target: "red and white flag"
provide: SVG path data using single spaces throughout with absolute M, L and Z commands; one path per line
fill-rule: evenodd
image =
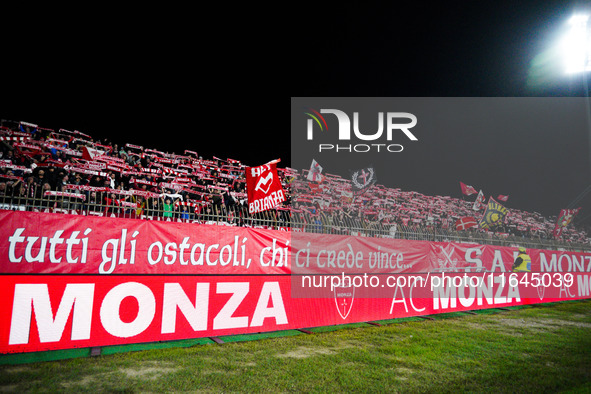
M 467 185 L 462 182 L 460 182 L 461 189 L 463 194 L 466 195 L 471 195 L 477 193 L 476 188 L 475 190 L 473 186 Z
M 557 219 L 553 233 L 554 237 L 559 238 L 566 227 L 570 224 L 581 208 L 580 207 L 576 209 L 562 209 Z
M 323 181 L 325 177 L 322 173 L 323 168 L 313 158 L 307 177 L 307 181 L 308 180 L 312 182 L 321 182 Z
M 478 211 L 485 205 L 485 198 L 483 193 L 482 190 L 480 190 L 473 205 L 473 210 Z
M 475 218 L 470 216 L 471 217 L 465 217 L 461 218 L 455 222 L 455 226 L 457 231 L 465 230 L 469 228 L 477 226 L 477 222 Z
M 246 183 L 249 212 L 251 214 L 273 209 L 286 200 L 286 198 L 278 175 L 276 165 L 281 159 L 277 159 L 263 165 L 255 167 L 245 167 Z
M 497 200 L 505 202 L 507 201 L 509 196 L 507 195 L 498 195 Z
M 86 147 L 83 147 L 82 155 L 83 159 L 91 161 L 100 156 L 104 155 L 106 152 L 104 151 L 88 147 L 84 146 Z

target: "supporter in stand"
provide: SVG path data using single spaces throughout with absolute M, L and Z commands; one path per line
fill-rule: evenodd
M 46 169 L 45 178 L 44 178 L 50 185 L 52 190 L 56 190 L 58 179 L 57 181 L 58 175 L 54 166 L 47 166 Z
M 200 215 L 200 221 L 203 223 L 214 222 L 216 219 L 211 205 L 206 205 Z
M 310 222 L 309 223 L 309 228 L 311 232 L 316 233 L 322 233 L 323 226 L 322 223 L 320 216 L 319 208 L 319 204 L 317 202 L 312 208 L 309 213 Z
M 148 198 L 146 202 L 145 214 L 149 217 L 156 217 L 161 216 L 162 208 L 160 203 L 161 199 L 157 198 Z
M 132 166 L 137 166 L 141 165 L 141 160 L 139 156 L 134 154 L 129 154 L 127 158 L 126 163 Z
M 334 228 L 336 233 L 339 234 L 346 234 L 347 225 L 345 221 L 345 213 L 344 209 L 338 209 L 334 215 L 333 213 L 333 217 L 332 219 Z
M 131 197 L 131 201 L 136 204 L 137 208 L 135 210 L 135 216 L 137 217 L 141 217 L 146 212 L 144 211 L 147 207 L 147 202 L 145 198 L 143 196 L 139 195 L 135 196 L 135 195 Z
M 223 204 L 221 204 L 216 207 L 217 215 L 216 221 L 221 222 L 228 222 L 228 213 L 225 205 Z
M 146 155 L 142 155 L 141 159 L 140 160 L 140 164 L 142 168 L 149 168 L 152 163 L 150 157 Z
M 28 189 L 26 185 L 25 184 L 21 182 L 19 187 L 14 189 L 11 200 L 11 204 L 14 208 L 12 209 L 19 207 L 24 207 L 27 205 L 28 199 L 28 192 L 27 194 Z
M 117 214 L 121 212 L 119 205 L 119 196 L 113 192 L 103 193 L 104 214 L 107 216 L 111 214 Z
M 32 158 L 33 162 L 39 167 L 42 167 L 47 165 L 47 159 L 49 154 L 46 152 L 40 152 L 40 153 L 33 155 Z
M 113 201 L 138 204 L 138 207 L 117 207 L 128 214 L 155 216 L 158 212 L 168 218 L 185 218 L 193 212 L 193 207 L 183 206 L 175 211 L 174 202 L 189 199 L 201 201 L 203 206 L 200 216 L 211 221 L 224 221 L 240 225 L 282 227 L 288 222 L 301 223 L 310 231 L 321 232 L 347 233 L 351 230 L 377 236 L 388 235 L 391 227 L 397 224 L 396 235 L 404 236 L 405 231 L 425 234 L 444 233 L 459 217 L 475 216 L 471 202 L 449 197 L 429 197 L 416 192 L 407 192 L 375 186 L 361 198 L 345 203 L 350 207 L 346 213 L 343 209 L 332 210 L 336 206 L 343 206 L 338 189 L 347 182 L 326 180 L 320 188 L 313 190 L 307 182 L 294 182 L 286 169 L 279 172 L 287 199 L 286 207 L 291 206 L 292 195 L 312 195 L 309 201 L 323 201 L 323 205 L 312 203 L 299 204 L 292 213 L 282 209 L 268 211 L 250 216 L 245 201 L 244 174 L 222 159 L 204 160 L 199 156 L 199 164 L 193 166 L 195 159 L 181 158 L 152 150 L 126 150 L 110 140 L 96 144 L 92 139 L 82 138 L 78 135 L 66 144 L 69 149 L 82 151 L 83 145 L 106 151 L 106 156 L 126 162 L 127 170 L 115 171 L 109 170 L 107 177 L 82 175 L 81 172 L 98 169 L 82 166 L 88 162 L 59 148 L 53 152 L 41 145 L 36 149 L 29 147 L 23 148 L 4 140 L 0 145 L 0 160 L 7 164 L 26 167 L 13 171 L 0 167 L 0 175 L 21 177 L 25 180 L 2 179 L 3 194 L 17 205 L 31 203 L 35 193 L 41 201 L 48 182 L 52 191 L 83 193 L 88 197 L 83 206 L 87 209 L 103 212 L 105 206 L 113 212 Z M 496 242 L 513 237 L 543 240 L 553 239 L 552 232 L 556 218 L 545 218 L 538 214 L 514 209 L 504 226 L 497 229 L 495 234 L 476 229 L 460 232 L 458 236 L 472 236 L 476 240 L 486 238 Z M 35 138 L 27 145 L 34 145 L 49 138 L 60 141 L 67 140 L 62 134 L 51 135 L 51 131 L 16 122 L 3 122 L 0 132 L 10 135 L 10 131 L 28 130 Z M 157 193 L 161 198 L 134 196 L 126 197 L 116 193 L 103 195 L 98 191 L 68 189 L 68 185 L 103 187 L 108 189 L 133 190 Z M 590 242 L 584 231 L 571 226 L 564 231 L 561 240 L 568 242 Z M 169 182 L 178 177 L 185 179 L 178 192 L 156 188 L 162 182 Z M 379 199 L 382 203 L 368 206 Z M 170 197 L 169 203 L 161 199 Z M 145 182 L 129 182 L 132 179 Z M 154 161 L 151 156 L 160 158 Z
M 31 175 L 25 178 L 25 185 L 27 193 L 27 197 L 33 199 L 35 196 L 37 186 L 35 182 L 35 177 Z
M 14 162 L 17 160 L 15 160 L 14 153 L 12 149 L 9 149 L 5 152 L 7 153 L 3 153 L 3 157 L 1 159 L 7 162 L 18 164 Z M 6 145 L 8 144 L 4 144 L 2 145 Z
M 46 195 L 45 191 L 46 192 L 50 192 L 52 190 L 51 185 L 50 183 L 46 181 L 42 185 L 42 187 L 37 189 L 38 191 L 36 195 L 36 199 L 40 201 L 40 206 L 43 208 L 49 208 L 53 207 L 55 202 L 55 198 L 54 197 L 50 195 Z
M 33 183 L 38 187 L 42 186 L 47 180 L 45 176 L 45 172 L 44 167 L 37 167 L 33 172 Z
M 173 199 L 169 196 L 166 196 L 162 198 L 162 216 L 165 218 L 171 218 L 174 216 L 174 212 L 175 208 L 174 207 L 174 203 Z
M 89 182 L 89 186 L 94 187 L 103 187 L 105 184 L 105 182 L 102 177 L 97 175 L 97 176 L 92 177 L 91 181 Z
M 7 190 L 7 183 L 1 180 L 0 181 L 0 203 L 5 203 L 6 196 L 10 195 L 9 194 Z
M 107 183 L 108 181 L 108 187 L 112 188 L 110 189 L 115 189 L 119 184 L 121 182 L 117 181 L 116 180 L 116 175 L 114 172 L 110 171 L 107 174 L 107 180 L 104 182 Z
M 66 185 L 70 184 L 70 177 L 69 173 L 65 170 L 60 168 L 57 172 L 56 185 L 57 190 L 64 190 Z
M 7 180 L 6 185 L 6 190 L 7 196 L 13 196 L 20 191 L 20 190 L 23 186 L 23 182 L 22 178 L 19 178 L 15 179 L 11 179 Z M 8 175 L 11 176 L 13 175 Z
M 28 134 L 32 134 L 30 135 L 34 137 L 36 136 L 36 133 L 38 137 L 40 135 L 38 134 L 37 133 L 37 127 L 27 125 L 23 125 L 22 122 L 19 126 L 20 131 Z
M 102 207 L 101 202 L 102 204 L 101 192 L 94 191 L 90 191 L 86 199 L 85 210 L 88 212 L 95 213 L 102 212 Z
M 70 184 L 75 185 L 84 185 L 87 183 L 83 181 L 82 176 L 80 173 L 75 173 L 72 180 L 71 180 Z
M 285 209 L 279 209 L 277 213 L 277 225 L 280 227 L 289 227 L 289 211 Z
M 184 205 L 181 205 L 178 214 L 178 218 L 182 219 L 183 220 L 193 220 L 194 216 L 194 214 L 190 211 L 188 206 Z

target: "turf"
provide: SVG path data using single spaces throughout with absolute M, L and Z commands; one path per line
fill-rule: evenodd
M 238 392 L 534 392 L 591 392 L 591 301 L 586 300 L 483 313 L 436 316 L 434 320 L 410 319 L 403 321 L 379 321 L 380 325 L 359 324 L 332 329 L 317 329 L 310 334 L 294 331 L 285 336 L 279 334 L 234 338 L 224 337 L 224 343 L 200 342 L 191 346 L 145 350 L 65 360 L 0 366 L 0 390 L 11 392 Z

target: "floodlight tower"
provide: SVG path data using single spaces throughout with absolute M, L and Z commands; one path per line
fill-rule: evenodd
M 570 31 L 566 34 L 563 45 L 564 50 L 565 72 L 569 74 L 581 73 L 586 74 L 586 72 L 591 71 L 591 41 L 589 31 L 589 15 L 585 14 L 575 14 L 570 19 L 568 23 L 570 27 Z
M 588 127 L 589 149 L 589 159 L 591 165 L 591 114 L 589 93 L 588 80 L 588 72 L 591 71 L 591 34 L 590 17 L 588 13 L 576 13 L 568 20 L 569 30 L 566 34 L 562 43 L 565 71 L 568 74 L 580 74 L 583 79 L 586 103 L 586 111 Z M 590 185 L 574 200 L 569 204 L 569 208 L 585 197 L 591 190 L 591 178 Z

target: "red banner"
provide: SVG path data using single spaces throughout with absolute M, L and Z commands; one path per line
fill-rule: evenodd
M 391 286 L 388 297 L 376 298 L 364 298 L 358 295 L 355 287 L 334 286 L 329 297 L 315 298 L 296 298 L 291 296 L 292 278 L 288 276 L 151 276 L 28 276 L 0 276 L 0 294 L 5 301 L 0 306 L 0 311 L 5 317 L 0 323 L 0 353 L 25 352 L 161 341 L 293 329 L 439 313 L 516 305 L 533 302 L 550 302 L 567 298 L 558 296 L 556 291 L 534 300 L 521 298 L 519 292 L 496 278 L 489 281 L 493 284 L 484 290 L 471 286 L 436 284 L 431 291 L 432 297 L 418 297 L 421 287 Z M 579 280 L 588 289 L 591 278 L 588 274 Z
M 0 211 L 0 292 L 3 302 L 0 306 L 0 353 L 27 352 L 172 340 L 293 329 L 449 312 L 591 297 L 591 253 L 530 249 L 525 252 L 531 257 L 530 272 L 511 272 L 519 248 L 449 242 L 433 242 L 318 234 L 198 224 L 86 217 L 28 212 Z
M 555 238 L 559 238 L 566 227 L 571 223 L 573 219 L 578 213 L 581 208 L 575 209 L 562 209 L 557 219 L 554 229 L 553 234 Z
M 194 274 L 285 274 L 289 273 L 288 260 L 289 233 L 262 229 L 160 221 L 52 214 L 32 212 L 0 211 L 0 273 L 69 274 L 173 274 L 177 275 Z
M 273 209 L 286 200 L 280 180 L 277 171 L 276 165 L 279 160 L 275 160 L 257 167 L 245 167 L 249 212 L 251 214 Z

